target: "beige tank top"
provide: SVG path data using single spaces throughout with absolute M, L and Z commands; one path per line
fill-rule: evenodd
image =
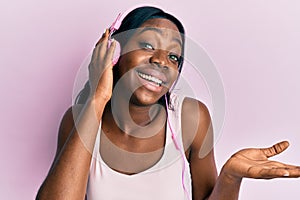
M 99 151 L 101 123 L 99 127 L 92 158 L 86 195 L 87 200 L 191 200 L 191 177 L 189 165 L 184 153 L 181 130 L 181 110 L 183 99 L 173 95 L 173 104 L 176 109 L 176 111 L 168 110 L 169 123 L 167 123 L 165 147 L 163 154 L 159 161 L 153 166 L 144 171 L 136 174 L 130 175 L 123 174 L 116 171 L 109 167 L 102 159 Z M 172 138 L 172 131 L 176 138 L 177 143 L 176 145 Z M 180 150 L 175 147 L 178 145 Z

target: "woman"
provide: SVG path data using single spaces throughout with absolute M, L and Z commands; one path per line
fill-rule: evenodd
M 300 168 L 267 159 L 280 153 L 288 147 L 288 142 L 281 142 L 269 148 L 259 149 L 245 149 L 236 153 L 226 162 L 218 176 L 215 164 L 213 148 L 207 153 L 203 154 L 203 146 L 212 146 L 212 140 L 207 139 L 204 145 L 204 138 L 212 138 L 212 131 L 210 115 L 205 105 L 194 99 L 172 95 L 172 89 L 180 73 L 183 61 L 184 43 L 184 29 L 180 22 L 173 16 L 153 7 L 142 7 L 134 10 L 127 15 L 122 22 L 120 29 L 114 33 L 115 39 L 119 41 L 122 53 L 115 66 L 112 61 L 117 42 L 109 42 L 109 30 L 105 31 L 95 48 L 89 66 L 89 81 L 79 96 L 76 104 L 65 113 L 60 126 L 57 151 L 54 161 L 47 177 L 38 192 L 37 199 L 105 199 L 238 199 L 240 185 L 243 177 L 256 178 L 300 177 Z

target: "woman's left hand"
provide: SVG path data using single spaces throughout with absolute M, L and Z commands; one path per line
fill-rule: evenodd
M 272 146 L 268 148 L 253 148 L 245 149 L 241 150 L 236 153 L 227 161 L 222 170 L 223 173 L 232 178 L 236 179 L 240 179 L 244 177 L 250 178 L 263 179 L 269 179 L 283 177 L 291 177 L 295 178 L 300 177 L 300 166 L 296 166 L 274 161 L 269 160 L 269 158 L 274 156 L 286 150 L 289 145 L 288 141 L 283 141 Z

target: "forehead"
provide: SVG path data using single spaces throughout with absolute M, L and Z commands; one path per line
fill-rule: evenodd
M 181 43 L 182 45 L 182 39 L 181 34 L 178 29 L 176 25 L 171 21 L 167 19 L 163 18 L 153 18 L 155 19 L 150 19 L 146 21 L 142 24 L 137 32 L 137 34 L 138 34 L 145 31 L 146 30 L 152 30 L 157 32 L 166 37 L 171 37 L 178 41 L 180 45 Z

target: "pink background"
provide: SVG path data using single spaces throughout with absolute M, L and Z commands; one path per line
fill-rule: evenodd
M 1 163 L 0 198 L 5 199 L 33 199 L 51 164 L 55 151 L 57 132 L 59 122 L 65 110 L 71 105 L 73 83 L 80 64 L 88 54 L 102 32 L 115 18 L 118 12 L 123 12 L 142 1 L 132 0 L 120 3 L 113 1 L 53 0 L 45 1 L 30 0 L 24 1 L 11 0 L 5 3 L 1 1 L 0 12 L 1 35 L 0 40 L 1 112 L 0 116 L 1 134 L 0 151 Z M 226 95 L 226 117 L 222 134 L 216 147 L 216 158 L 219 170 L 229 156 L 239 149 L 247 147 L 264 147 L 285 139 L 290 141 L 291 146 L 284 154 L 275 158 L 282 161 L 300 165 L 300 125 L 299 121 L 300 101 L 299 67 L 300 59 L 300 3 L 296 0 L 280 0 L 208 1 L 188 1 L 160 0 L 151 2 L 165 9 L 181 19 L 187 29 L 187 35 L 205 48 L 215 63 L 222 77 Z M 299 194 L 300 180 L 273 180 L 269 181 L 244 179 L 240 196 L 241 200 L 260 199 L 295 199 Z

